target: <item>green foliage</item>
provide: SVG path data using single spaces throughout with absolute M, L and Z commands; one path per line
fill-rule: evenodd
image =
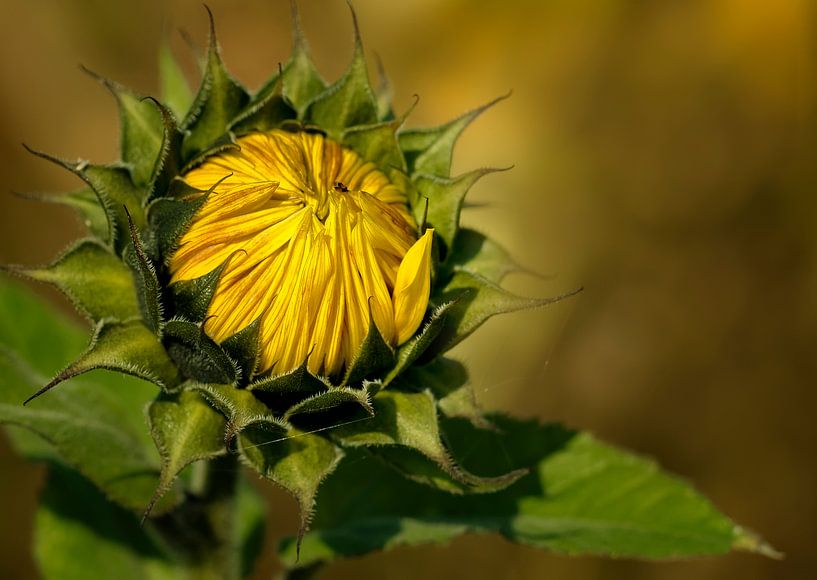
M 181 148 L 185 135 L 179 126 L 175 116 L 165 105 L 153 99 L 150 99 L 160 112 L 162 120 L 161 144 L 158 155 L 154 161 L 149 190 L 143 205 L 152 200 L 164 196 L 173 181 L 180 173 L 182 166 Z
M 113 235 L 112 224 L 104 207 L 100 205 L 100 201 L 96 193 L 91 189 L 83 189 L 54 196 L 48 196 L 49 201 L 66 205 L 73 208 L 78 214 L 83 224 L 91 235 L 108 245 L 112 245 Z
M 364 390 L 345 387 L 336 387 L 306 398 L 291 406 L 283 415 L 284 420 L 298 424 L 307 415 L 311 420 L 315 416 L 338 410 L 342 407 L 352 407 L 355 411 L 361 409 L 370 415 L 374 413 L 369 399 L 368 392 Z
M 0 280 L 0 423 L 16 427 L 9 432 L 16 447 L 33 458 L 51 462 L 50 474 L 37 520 L 35 551 L 44 578 L 86 578 L 90 569 L 96 574 L 141 578 L 188 578 L 192 564 L 180 550 L 188 540 L 179 539 L 192 530 L 176 530 L 171 522 L 198 518 L 196 504 L 182 503 L 181 481 L 171 486 L 152 510 L 156 517 L 175 507 L 177 516 L 152 518 L 142 528 L 136 515 L 146 508 L 159 485 L 160 458 L 146 424 L 144 410 L 157 391 L 155 385 L 132 378 L 97 372 L 69 381 L 63 387 L 23 408 L 21 401 L 46 380 L 42 378 L 64 365 L 84 344 L 83 332 L 16 286 Z M 197 448 L 204 455 L 224 453 L 224 420 L 203 403 L 194 401 L 196 394 L 191 392 L 179 396 L 188 404 L 175 408 L 153 402 L 154 431 L 168 444 L 171 452 L 165 459 L 167 473 L 190 459 L 191 450 Z M 254 493 L 243 484 L 238 486 L 236 508 L 241 520 L 229 545 L 240 548 L 242 569 L 249 572 L 258 553 L 263 527 L 263 507 Z M 48 328 L 49 349 L 41 349 L 43 330 Z M 214 436 L 208 445 L 207 434 Z M 178 448 L 185 440 L 184 451 Z M 220 451 L 215 452 L 217 438 Z
M 238 485 L 237 496 L 234 508 L 236 512 L 235 518 L 237 523 L 233 545 L 238 546 L 240 550 L 240 577 L 244 578 L 249 576 L 254 570 L 256 561 L 261 554 L 265 530 L 266 504 L 258 492 L 254 490 L 246 480 L 242 478 Z
M 67 206 L 75 210 L 82 224 L 92 236 L 106 244 L 110 244 L 113 236 L 112 225 L 109 221 L 107 213 L 96 193 L 91 188 L 85 188 L 76 191 L 54 194 L 29 193 L 17 194 L 25 199 Z
M 200 542 L 213 532 L 206 522 L 196 521 L 197 515 L 188 505 L 180 509 L 176 517 L 199 525 L 198 529 L 181 529 L 169 518 L 150 519 L 142 525 L 134 514 L 111 503 L 90 484 L 71 470 L 56 465 L 50 471 L 36 518 L 34 551 L 42 577 L 46 580 L 71 580 L 88 578 L 92 570 L 93 577 L 147 580 L 188 580 L 192 578 L 232 578 L 222 570 L 208 570 L 194 557 L 179 551 L 185 534 L 196 536 L 196 541 Z M 236 525 L 222 532 L 226 534 L 230 548 L 236 550 L 234 555 L 236 577 L 247 577 L 252 571 L 263 542 L 265 506 L 258 494 L 245 482 L 240 482 L 235 490 L 236 500 L 228 508 L 235 513 Z
M 227 421 L 224 437 L 226 442 L 230 442 L 234 436 L 250 426 L 254 426 L 261 430 L 269 431 L 271 438 L 278 438 L 285 435 L 289 427 L 283 420 L 273 414 L 270 409 L 254 396 L 252 392 L 244 389 L 238 389 L 231 385 L 209 384 L 195 384 L 190 387 L 199 391 L 209 401 L 212 406 L 224 415 Z
M 327 132 L 332 138 L 339 139 L 346 128 L 377 123 L 377 104 L 369 82 L 367 68 L 358 30 L 356 18 L 353 13 L 355 32 L 355 49 L 351 65 L 346 72 L 338 81 L 316 97 L 308 106 L 305 115 L 306 122 L 316 125 Z
M 466 127 L 485 111 L 508 96 L 506 95 L 468 112 L 445 124 L 434 128 L 418 129 L 411 129 L 400 132 L 399 143 L 408 165 L 409 170 L 412 175 L 425 174 L 449 177 L 454 147 L 459 137 Z
M 291 396 L 298 400 L 323 392 L 329 389 L 331 385 L 325 380 L 310 373 L 306 361 L 299 368 L 284 374 L 272 376 L 257 380 L 249 385 L 248 389 L 257 393 L 269 394 L 271 404 L 273 398 L 281 401 L 281 408 L 274 404 L 270 407 L 284 409 Z M 258 395 L 263 397 L 266 395 Z
M 405 129 L 392 110 L 387 83 L 373 92 L 355 18 L 355 50 L 348 71 L 328 88 L 314 68 L 295 13 L 293 57 L 252 96 L 225 70 L 210 14 L 210 42 L 201 84 L 194 99 L 167 46 L 159 53 L 163 104 L 102 79 L 118 100 L 122 127 L 121 164 L 107 166 L 67 162 L 38 152 L 82 178 L 90 188 L 56 200 L 76 208 L 96 239 L 80 241 L 47 268 L 16 270 L 29 277 L 54 284 L 97 324 L 90 347 L 70 364 L 82 347 L 74 328 L 11 285 L 0 284 L 0 409 L 0 422 L 16 427 L 12 438 L 22 452 L 55 463 L 38 518 L 37 551 L 45 577 L 78 577 L 90 567 L 104 575 L 162 579 L 184 576 L 231 578 L 251 570 L 264 520 L 260 501 L 235 481 L 237 459 L 293 494 L 301 509 L 300 539 L 306 531 L 320 486 L 349 452 L 349 458 L 323 489 L 313 532 L 306 536 L 301 567 L 392 546 L 444 541 L 464 533 L 499 533 L 512 541 L 562 552 L 657 558 L 719 553 L 738 547 L 761 551 L 767 547 L 732 524 L 686 485 L 659 472 L 654 464 L 599 443 L 587 435 L 558 427 L 483 415 L 461 363 L 440 357 L 493 315 L 543 306 L 573 294 L 543 299 L 518 297 L 499 286 L 506 273 L 521 270 L 501 247 L 480 233 L 459 227 L 466 193 L 488 168 L 450 178 L 453 149 L 462 131 L 496 100 L 433 129 Z M 386 343 L 373 321 L 356 356 L 338 376 L 322 377 L 310 372 L 306 361 L 291 373 L 258 375 L 260 319 L 218 345 L 203 329 L 223 265 L 198 279 L 170 284 L 169 262 L 183 235 L 210 193 L 188 186 L 180 176 L 208 156 L 237 147 L 235 135 L 275 129 L 321 131 L 377 165 L 406 195 L 420 231 L 428 224 L 436 231 L 434 288 L 423 328 L 397 349 Z M 133 514 L 155 506 L 155 516 L 140 530 Z M 294 567 L 298 542 L 283 545 L 283 558 Z M 69 383 L 26 406 L 21 406 L 65 380 Z M 109 369 L 139 378 L 115 377 L 95 369 Z M 245 557 L 238 563 L 233 548 L 240 546 Z
M 168 288 L 172 294 L 176 311 L 190 321 L 200 323 L 205 320 L 209 306 L 215 293 L 219 279 L 229 259 L 206 274 L 196 279 L 179 281 L 171 284 Z
M 363 158 L 371 161 L 384 170 L 396 169 L 402 171 L 406 169 L 404 158 L 397 139 L 397 132 L 404 120 L 400 119 L 376 124 L 351 127 L 344 132 L 341 138 L 342 143 L 355 151 Z
M 385 376 L 384 384 L 387 385 L 422 357 L 434 343 L 444 328 L 449 311 L 456 305 L 458 298 L 435 308 L 419 333 L 398 350 L 395 367 Z
M 439 357 L 425 365 L 411 367 L 406 374 L 401 377 L 398 384 L 402 388 L 417 390 L 428 389 L 437 400 L 437 407 L 442 414 L 450 418 L 463 418 L 469 420 L 477 427 L 489 429 L 494 428 L 484 416 L 484 412 L 477 403 L 475 394 L 469 382 L 467 369 L 461 362 L 443 357 Z
M 144 192 L 135 186 L 131 180 L 128 169 L 118 165 L 107 166 L 90 164 L 86 161 L 70 162 L 25 146 L 30 153 L 66 169 L 84 181 L 96 195 L 101 210 L 105 213 L 108 224 L 108 232 L 104 239 L 113 246 L 118 254 L 122 253 L 128 241 L 128 224 L 127 213 L 129 212 L 138 227 L 143 227 L 145 222 L 141 203 Z M 92 224 L 98 224 L 99 218 L 94 214 Z
M 500 283 L 508 273 L 525 270 L 517 265 L 508 252 L 496 242 L 492 240 L 483 234 L 468 228 L 460 228 L 446 258 L 446 267 L 455 270 L 464 270 L 496 284 Z
M 542 425 L 495 416 L 490 418 L 499 428 L 495 431 L 478 431 L 464 421 L 447 421 L 446 435 L 469 469 L 490 475 L 511 469 L 532 466 L 534 471 L 505 490 L 488 497 L 450 495 L 406 480 L 362 456 L 353 453 L 324 485 L 311 532 L 304 537 L 301 559 L 296 564 L 292 542 L 283 542 L 280 556 L 291 566 L 304 566 L 340 557 L 361 555 L 379 549 L 424 543 L 442 543 L 465 533 L 498 533 L 515 542 L 570 554 L 596 554 L 609 556 L 662 558 L 724 553 L 743 543 L 748 536 L 684 483 L 660 472 L 654 463 L 600 443 L 588 435 L 570 431 L 556 425 Z
M 376 97 L 377 105 L 378 119 L 382 121 L 390 121 L 395 119 L 392 102 L 393 102 L 393 88 L 383 66 L 381 59 L 375 55 L 376 59 L 378 83 L 373 89 Z
M 162 467 L 159 485 L 147 511 L 151 509 L 153 503 L 166 493 L 182 469 L 194 462 L 214 458 L 226 453 L 224 436 L 226 424 L 224 418 L 194 391 L 184 391 L 173 394 L 162 394 L 149 405 L 148 412 L 150 431 L 162 458 Z
M 238 437 L 242 460 L 260 474 L 289 492 L 296 500 L 300 508 L 301 522 L 299 537 L 305 532 L 313 511 L 317 490 L 323 479 L 333 471 L 343 455 L 342 451 L 324 438 L 317 435 L 289 429 L 285 437 L 271 437 L 269 431 L 256 427 L 248 427 Z
M 50 265 L 43 268 L 14 268 L 12 271 L 38 281 L 53 284 L 67 296 L 78 310 L 95 322 L 110 318 L 124 320 L 140 316 L 140 312 L 135 293 L 131 274 L 128 268 L 102 244 L 92 239 L 84 239 L 74 244 Z
M 183 374 L 188 377 L 206 383 L 234 383 L 238 376 L 238 370 L 235 363 L 203 330 L 199 325 L 183 320 L 171 320 L 165 325 L 163 340 L 167 353 Z
M 291 57 L 284 67 L 282 74 L 282 90 L 285 97 L 293 106 L 298 114 L 298 118 L 303 118 L 306 107 L 316 97 L 325 90 L 326 84 L 312 62 L 309 53 L 308 44 L 302 30 L 296 3 L 292 3 L 292 16 L 293 44 Z
M 436 353 L 447 351 L 471 334 L 477 328 L 488 319 L 494 315 L 522 310 L 542 307 L 564 299 L 578 293 L 580 289 L 555 297 L 540 299 L 520 297 L 481 277 L 466 270 L 457 271 L 444 287 L 440 289 L 434 301 L 440 303 L 455 302 L 446 312 L 445 321 L 433 347 Z
M 170 197 L 161 197 L 153 201 L 147 208 L 150 237 L 147 245 L 152 257 L 163 265 L 168 260 L 177 246 L 178 241 L 185 233 L 196 212 L 206 201 L 208 195 L 198 195 L 192 199 L 177 199 Z M 204 193 L 187 186 L 180 181 L 175 181 L 174 185 L 178 184 L 177 188 L 183 190 L 177 195 Z
M 127 217 L 131 244 L 126 248 L 124 256 L 125 262 L 132 268 L 139 305 L 144 323 L 155 333 L 161 337 L 164 320 L 161 289 L 155 267 L 142 246 L 141 237 L 128 212 Z
M 112 219 L 116 225 L 117 237 L 116 242 L 120 252 L 128 238 L 127 231 L 127 212 L 140 229 L 145 226 L 144 212 L 142 208 L 142 202 L 145 192 L 132 183 L 128 169 L 117 165 L 108 166 L 89 164 L 80 162 L 69 168 L 89 184 L 101 199 L 105 199 L 109 201 Z
M 266 131 L 278 128 L 286 121 L 297 119 L 297 113 L 283 93 L 283 75 L 276 75 L 265 84 L 252 99 L 242 113 L 231 122 L 230 130 L 239 135 L 253 131 Z
M 37 514 L 34 550 L 40 573 L 45 580 L 85 580 L 91 575 L 100 578 L 117 578 L 123 580 L 181 580 L 188 577 L 180 562 L 173 560 L 149 529 L 141 528 L 135 515 L 109 502 L 91 485 L 75 473 L 62 467 L 55 467 L 50 470 Z
M 58 374 L 46 385 L 29 398 L 26 402 L 41 395 L 66 380 L 97 369 L 104 369 L 130 375 L 152 382 L 165 389 L 170 389 L 176 386 L 180 379 L 178 370 L 152 332 L 138 319 L 126 322 L 102 321 L 97 326 L 90 345 L 83 354 Z
M 129 169 L 132 180 L 135 185 L 143 188 L 147 187 L 153 176 L 155 161 L 159 156 L 162 148 L 162 119 L 160 111 L 154 101 L 147 99 L 123 86 L 97 75 L 87 69 L 83 69 L 104 85 L 116 98 L 120 116 L 120 143 L 121 161 Z
M 172 111 L 176 118 L 183 119 L 193 102 L 193 95 L 183 71 L 173 54 L 167 42 L 165 42 L 160 46 L 159 55 L 159 77 L 161 101 Z
M 454 462 L 442 441 L 439 429 L 435 400 L 428 392 L 406 393 L 391 391 L 383 391 L 374 396 L 372 416 L 362 422 L 351 422 L 331 430 L 331 437 L 345 448 L 365 447 L 382 458 L 410 479 L 453 493 L 490 493 L 509 486 L 526 472 L 512 471 L 497 477 L 481 478 L 465 471 Z
M 257 369 L 260 355 L 260 338 L 261 316 L 249 325 L 223 341 L 220 345 L 224 351 L 235 363 L 240 373 L 241 386 L 246 386 L 252 379 Z
M 207 150 L 223 136 L 231 121 L 238 115 L 249 100 L 249 96 L 244 89 L 226 70 L 220 56 L 216 37 L 213 17 L 207 8 L 210 19 L 210 38 L 207 61 L 202 82 L 198 93 L 183 123 L 183 127 L 188 133 L 182 145 L 182 157 L 187 163 Z
M 393 350 L 384 340 L 373 319 L 371 319 L 366 337 L 360 347 L 349 367 L 343 380 L 344 385 L 357 385 L 365 379 L 376 376 L 393 367 L 395 360 L 395 354 Z
M 47 381 L 46 377 L 62 366 L 82 348 L 84 333 L 28 295 L 24 290 L 3 281 L 0 285 L 0 369 L 0 423 L 22 427 L 45 440 L 53 450 L 53 457 L 76 469 L 102 490 L 106 496 L 131 509 L 141 511 L 148 503 L 158 482 L 159 456 L 149 436 L 142 411 L 155 394 L 155 386 L 135 379 L 98 372 L 80 379 L 73 379 L 58 389 L 24 407 L 21 403 Z M 166 511 L 181 499 L 174 489 L 157 506 L 157 512 Z M 49 336 L 48 350 L 41 347 L 43 335 Z
M 433 175 L 420 174 L 414 177 L 414 182 L 421 195 L 428 200 L 426 222 L 445 243 L 446 250 L 452 248 L 455 242 L 459 228 L 460 215 L 465 197 L 472 186 L 481 178 L 486 175 L 501 170 L 493 169 L 478 169 L 454 178 L 440 177 Z M 415 218 L 420 222 L 426 210 L 415 206 Z

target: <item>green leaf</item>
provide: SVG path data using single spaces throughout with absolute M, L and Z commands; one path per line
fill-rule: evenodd
M 185 376 L 206 383 L 232 383 L 236 381 L 238 373 L 236 365 L 223 350 L 197 325 L 191 322 L 173 319 L 165 325 L 163 341 L 168 354 Z
M 299 118 L 302 118 L 308 104 L 316 97 L 325 90 L 326 85 L 310 58 L 309 49 L 301 25 L 296 2 L 292 2 L 292 19 L 293 45 L 290 59 L 284 67 L 282 74 L 282 89 L 284 97 L 294 106 Z
M 398 350 L 396 364 L 383 381 L 385 387 L 413 364 L 425 358 L 426 351 L 432 346 L 445 326 L 448 311 L 454 307 L 459 299 L 455 299 L 435 308 L 420 332 Z
M 41 575 L 46 580 L 86 580 L 90 574 L 98 578 L 116 578 L 120 580 L 181 580 L 188 577 L 181 563 L 173 560 L 149 528 L 141 528 L 137 518 L 131 513 L 111 503 L 79 475 L 68 469 L 57 467 L 50 470 L 35 521 L 34 552 Z
M 0 282 L 0 423 L 19 426 L 41 437 L 54 451 L 45 455 L 46 459 L 58 458 L 77 469 L 103 490 L 107 496 L 131 509 L 142 511 L 147 504 L 158 482 L 159 458 L 145 424 L 144 407 L 155 396 L 156 386 L 136 379 L 104 373 L 97 373 L 69 381 L 63 387 L 25 407 L 20 404 L 51 375 L 73 358 L 87 340 L 83 331 L 16 285 Z M 173 489 L 156 508 L 164 511 L 179 501 L 179 495 Z M 21 451 L 33 452 L 35 458 L 43 458 L 45 449 L 26 445 Z M 47 348 L 43 347 L 43 335 L 48 337 Z
M 120 104 L 121 128 L 121 151 L 122 161 L 130 167 L 132 179 L 136 185 L 144 187 L 150 183 L 155 163 L 161 149 L 162 141 L 162 118 L 154 102 L 148 99 L 143 99 L 127 90 L 120 90 L 117 95 Z
M 241 374 L 241 385 L 246 386 L 253 378 L 258 368 L 260 353 L 259 342 L 262 316 L 260 316 L 249 325 L 223 341 L 220 345 L 223 350 L 235 363 Z
M 320 436 L 291 429 L 286 437 L 270 437 L 270 432 L 252 426 L 239 435 L 239 447 L 243 461 L 260 474 L 285 489 L 296 499 L 300 510 L 301 524 L 298 536 L 300 537 L 305 533 L 311 517 L 318 488 L 325 477 L 333 471 L 344 454 L 339 448 Z
M 238 135 L 244 134 L 253 131 L 267 131 L 278 128 L 284 121 L 297 119 L 298 114 L 283 94 L 283 77 L 277 74 L 264 85 L 253 98 L 245 109 L 230 125 L 230 130 Z
M 437 400 L 438 409 L 447 417 L 468 419 L 477 427 L 489 429 L 494 427 L 485 419 L 484 414 L 477 402 L 475 394 L 469 381 L 467 369 L 461 362 L 443 357 L 438 357 L 426 365 L 422 366 L 413 366 L 402 376 L 399 383 L 401 387 L 419 391 L 427 388 Z
M 527 472 L 513 471 L 497 477 L 485 478 L 478 477 L 460 468 L 453 460 L 441 440 L 435 400 L 428 392 L 406 393 L 389 390 L 378 393 L 372 402 L 374 414 L 364 420 L 342 424 L 330 432 L 330 437 L 344 447 L 365 447 L 376 453 L 408 478 L 453 493 L 490 493 L 509 486 Z
M 454 270 L 465 270 L 498 285 L 508 273 L 527 271 L 517 264 L 506 250 L 493 240 L 478 232 L 467 228 L 461 228 L 458 232 L 453 245 L 448 254 L 446 266 Z
M 249 390 L 239 389 L 231 385 L 195 383 L 190 387 L 197 390 L 208 400 L 211 405 L 225 416 L 227 423 L 224 435 L 225 442 L 229 442 L 236 435 L 248 427 L 253 426 L 268 431 L 272 438 L 277 438 L 285 435 L 289 427 L 284 421 L 274 416 L 267 407 L 254 396 Z
M 162 394 L 148 407 L 148 417 L 151 434 L 162 458 L 162 468 L 159 484 L 153 499 L 145 512 L 145 517 L 151 511 L 153 504 L 169 490 L 181 470 L 194 462 L 211 459 L 226 454 L 225 439 L 226 422 L 224 417 L 209 405 L 198 392 L 187 390 L 172 394 Z
M 159 77 L 161 101 L 166 104 L 176 117 L 180 119 L 184 118 L 193 101 L 193 94 L 181 67 L 170 49 L 169 45 L 166 41 L 161 44 L 159 52 Z
M 415 218 L 420 221 L 425 213 L 427 226 L 434 228 L 436 234 L 444 241 L 446 253 L 453 247 L 459 228 L 460 216 L 465 196 L 470 189 L 479 179 L 488 174 L 504 170 L 485 168 L 472 171 L 454 178 L 440 177 L 426 174 L 422 174 L 414 176 L 414 182 L 422 197 L 428 199 L 427 212 L 424 205 L 415 207 Z
M 44 382 L 43 378 L 20 359 L 4 351 L 0 351 L 0 383 L 2 390 L 0 401 L 0 422 L 25 428 L 41 437 L 51 445 L 61 460 L 77 469 L 96 484 L 109 498 L 133 510 L 142 510 L 148 504 L 158 481 L 158 458 L 153 447 L 143 440 L 147 431 L 142 414 L 144 389 L 138 387 L 128 392 L 136 381 L 119 381 L 125 384 L 113 385 L 109 382 L 99 384 L 83 381 L 73 381 L 63 389 L 25 408 L 21 405 L 23 398 Z M 165 511 L 180 500 L 176 493 L 168 495 L 158 507 L 158 511 Z M 135 408 L 127 408 L 126 404 L 140 401 Z
M 132 276 L 128 268 L 102 244 L 94 240 L 86 239 L 75 243 L 49 266 L 42 268 L 29 268 L 15 267 L 8 270 L 35 280 L 53 284 L 67 296 L 78 310 L 95 322 L 108 318 L 123 320 L 139 316 L 140 312 L 134 289 Z
M 356 353 L 354 358 L 350 365 L 342 382 L 343 385 L 358 385 L 365 379 L 370 378 L 392 367 L 395 363 L 395 352 L 384 340 L 373 319 L 370 319 L 369 329 L 366 337 Z
M 203 79 L 197 95 L 182 125 L 188 133 L 182 145 L 182 156 L 185 161 L 189 161 L 210 148 L 212 144 L 224 135 L 230 123 L 242 110 L 249 100 L 249 96 L 242 86 L 232 78 L 225 68 L 220 56 L 212 13 L 207 7 L 210 24 L 210 38 L 207 61 Z
M 100 205 L 107 214 L 110 225 L 110 240 L 119 255 L 123 252 L 128 240 L 128 222 L 126 208 L 137 227 L 141 229 L 146 225 L 142 202 L 146 192 L 132 183 L 128 168 L 115 165 L 106 166 L 90 164 L 86 161 L 71 162 L 30 148 L 24 145 L 27 151 L 38 157 L 42 158 L 68 170 L 84 181 L 98 197 Z
M 5 348 L 20 355 L 26 360 L 35 363 L 35 367 L 42 375 L 52 375 L 59 371 L 87 346 L 87 332 L 82 330 L 76 325 L 71 323 L 53 307 L 34 297 L 28 286 L 12 280 L 6 276 L 0 275 L 0 343 Z M 49 336 L 49 348 L 43 348 L 43 336 Z
M 343 76 L 319 95 L 308 105 L 305 115 L 305 120 L 318 126 L 334 138 L 338 139 L 346 128 L 361 125 L 377 124 L 377 104 L 369 82 L 366 63 L 360 38 L 356 16 L 352 10 L 355 33 L 355 48 L 352 62 Z
M 17 194 L 25 199 L 62 205 L 72 208 L 77 212 L 83 224 L 91 235 L 110 245 L 112 237 L 112 225 L 109 221 L 108 213 L 96 193 L 91 189 L 82 189 L 77 191 L 55 194 L 27 193 Z
M 466 533 L 497 533 L 514 542 L 569 554 L 593 554 L 618 557 L 664 558 L 720 554 L 741 546 L 748 536 L 685 483 L 661 472 L 654 463 L 598 442 L 589 435 L 570 431 L 556 425 L 543 425 L 496 416 L 491 418 L 500 428 L 496 431 L 477 431 L 465 421 L 450 421 L 445 431 L 455 450 L 468 452 L 468 468 L 481 473 L 494 473 L 512 468 L 533 467 L 533 472 L 506 490 L 487 496 L 453 496 L 401 479 L 375 463 L 351 454 L 324 486 L 311 532 L 305 536 L 298 566 L 404 545 L 443 543 Z M 282 543 L 281 556 L 289 566 L 296 565 L 292 540 Z
M 510 95 L 505 95 L 464 114 L 450 122 L 433 128 L 402 130 L 399 135 L 399 142 L 411 174 L 429 174 L 444 177 L 449 177 L 454 146 L 460 135 L 466 127 L 485 111 Z
M 393 89 L 382 62 L 376 54 L 376 61 L 378 81 L 377 85 L 374 89 L 376 99 L 378 119 L 382 121 L 390 121 L 394 119 L 395 115 L 392 107 L 393 101 Z
M 8 423 L 5 426 L 5 433 L 12 447 L 19 455 L 32 461 L 41 462 L 60 462 L 59 456 L 52 445 L 40 436 L 30 430 Z
M 430 350 L 437 354 L 447 351 L 464 339 L 489 318 L 497 314 L 542 307 L 572 296 L 580 292 L 582 288 L 554 297 L 536 299 L 517 296 L 488 280 L 466 271 L 457 271 L 447 285 L 438 292 L 435 301 L 444 302 L 457 301 L 448 311 L 443 327 Z
M 137 227 L 141 229 L 145 226 L 144 210 L 142 208 L 142 201 L 146 195 L 146 191 L 134 185 L 126 168 L 119 166 L 108 166 L 88 164 L 81 162 L 75 166 L 80 176 L 101 196 L 110 201 L 115 212 L 118 236 L 127 239 L 126 216 L 125 209 L 127 209 Z
M 27 403 L 67 380 L 96 369 L 104 369 L 134 376 L 153 383 L 164 389 L 174 388 L 179 382 L 178 370 L 171 361 L 153 333 L 145 327 L 141 321 L 116 322 L 102 321 L 97 326 L 90 344 L 84 353 L 24 402 Z
M 273 411 L 282 413 L 294 404 L 314 395 L 327 391 L 332 386 L 324 379 L 314 375 L 309 371 L 306 360 L 301 366 L 290 372 L 257 380 L 247 387 Z
M 362 409 L 370 416 L 374 413 L 366 390 L 343 387 L 339 387 L 311 396 L 295 404 L 284 413 L 283 419 L 293 423 L 299 427 L 303 426 L 294 419 L 300 420 L 306 416 L 323 416 L 330 412 L 336 412 L 342 407 L 350 408 L 351 415 Z M 318 421 L 316 425 L 325 425 L 327 421 Z
M 241 148 L 237 142 L 235 134 L 229 130 L 192 157 L 188 159 L 180 171 L 181 174 L 185 174 L 204 163 L 206 159 L 215 156 L 223 155 L 230 152 L 238 152 Z
M 151 202 L 147 209 L 150 236 L 146 241 L 146 245 L 152 257 L 158 262 L 167 265 L 173 253 L 177 248 L 179 240 L 188 229 L 192 220 L 196 213 L 206 201 L 207 197 L 206 193 L 188 186 L 181 180 L 174 180 L 177 189 L 186 190 L 195 197 L 180 199 L 168 197 L 159 198 Z
M 149 193 L 146 199 L 149 201 L 166 196 L 173 181 L 182 171 L 181 148 L 185 135 L 181 130 L 172 112 L 166 106 L 159 102 L 151 99 L 160 112 L 162 121 L 161 145 L 153 166 L 150 181 Z
M 176 312 L 194 322 L 203 322 L 206 318 L 208 309 L 216 290 L 221 275 L 229 260 L 229 258 L 208 273 L 198 278 L 178 281 L 169 285 L 169 289 L 172 295 Z
M 132 269 L 140 311 L 145 324 L 157 335 L 161 337 L 164 319 L 161 291 L 155 267 L 145 252 L 142 244 L 140 235 L 135 226 L 129 213 L 127 213 L 130 240 L 131 244 L 126 250 L 124 255 L 125 261 Z
M 397 138 L 397 132 L 404 119 L 400 119 L 382 123 L 352 127 L 343 132 L 341 139 L 341 143 L 356 151 L 362 158 L 373 162 L 379 167 L 385 169 L 397 169 L 401 171 L 406 171 L 406 164 L 399 146 Z
M 106 87 L 117 100 L 120 118 L 120 152 L 122 161 L 129 169 L 134 184 L 144 188 L 150 183 L 155 163 L 162 147 L 162 118 L 158 108 L 154 102 L 113 81 L 102 77 L 87 69 L 83 69 Z

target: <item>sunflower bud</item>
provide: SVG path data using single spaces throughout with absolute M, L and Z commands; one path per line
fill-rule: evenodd
M 164 463 L 154 501 L 164 494 L 187 463 L 224 454 L 226 445 L 262 475 L 289 490 L 300 502 L 305 530 L 319 483 L 334 469 L 346 448 L 364 447 L 410 478 L 456 494 L 501 490 L 524 474 L 520 471 L 493 478 L 476 477 L 456 465 L 442 440 L 438 419 L 442 415 L 487 424 L 471 395 L 461 365 L 441 356 L 495 314 L 540 306 L 558 299 L 528 299 L 508 293 L 499 282 L 515 266 L 502 248 L 483 235 L 458 225 L 466 191 L 491 169 L 450 176 L 452 150 L 462 130 L 493 102 L 438 127 L 406 130 L 387 99 L 371 87 L 355 23 L 355 54 L 346 74 L 328 87 L 313 66 L 297 25 L 293 57 L 256 94 L 250 94 L 224 69 L 211 20 L 210 46 L 200 88 L 190 103 L 182 76 L 162 80 L 172 90 L 161 99 L 145 98 L 102 78 L 119 103 L 122 122 L 122 162 L 111 166 L 68 162 L 38 153 L 75 173 L 88 189 L 61 199 L 82 211 L 90 234 L 48 267 L 18 272 L 59 286 L 97 326 L 87 351 L 31 398 L 78 374 L 100 368 L 131 374 L 157 384 L 162 391 L 149 411 L 150 428 Z M 163 52 L 165 75 L 178 70 Z M 175 436 L 180 421 L 184 426 L 187 437 Z
M 204 331 L 218 343 L 259 321 L 259 373 L 287 374 L 305 363 L 310 372 L 336 378 L 355 358 L 373 321 L 385 343 L 394 348 L 407 341 L 419 327 L 429 302 L 432 230 L 417 241 L 417 227 L 409 211 L 406 194 L 370 161 L 318 133 L 274 131 L 250 134 L 237 140 L 237 149 L 211 157 L 183 177 L 193 189 L 209 192 L 169 261 L 171 283 L 196 280 L 217 269 L 220 275 L 207 312 Z

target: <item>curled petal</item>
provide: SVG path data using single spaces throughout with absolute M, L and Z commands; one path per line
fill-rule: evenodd
M 430 288 L 431 254 L 433 235 L 433 229 L 428 229 L 425 233 L 406 253 L 398 270 L 393 295 L 395 318 L 395 326 L 397 330 L 397 343 L 400 344 L 408 340 L 414 333 L 421 323 L 428 304 Z

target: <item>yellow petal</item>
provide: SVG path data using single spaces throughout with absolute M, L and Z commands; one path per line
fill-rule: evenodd
M 353 151 L 319 134 L 276 130 L 240 137 L 239 148 L 213 156 L 183 176 L 189 185 L 210 193 L 188 227 L 168 264 L 172 282 L 195 279 L 224 265 L 208 310 L 204 331 L 219 343 L 258 320 L 260 324 L 260 350 L 258 373 L 291 371 L 306 361 L 311 372 L 339 376 L 355 357 L 373 319 L 385 340 L 394 346 L 408 339 L 421 323 L 429 295 L 431 231 L 418 241 L 403 187 Z
M 425 233 L 406 253 L 398 270 L 393 294 L 394 298 L 395 324 L 397 331 L 397 343 L 401 344 L 409 339 L 415 332 L 421 323 L 427 307 L 430 289 L 431 251 L 433 236 L 433 229 L 428 229 Z

